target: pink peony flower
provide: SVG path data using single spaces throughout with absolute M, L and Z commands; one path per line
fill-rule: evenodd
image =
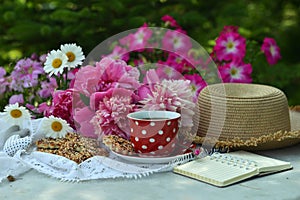
M 9 100 L 9 104 L 13 104 L 17 103 L 22 104 L 24 103 L 24 99 L 23 94 L 20 94 L 16 95 L 12 95 Z
M 274 65 L 275 64 L 281 59 L 280 50 L 280 49 L 276 43 L 276 41 L 272 38 L 264 38 L 264 39 L 263 43 L 261 47 L 261 51 L 263 51 L 266 57 L 267 61 L 270 65 Z
M 213 49 L 215 53 L 218 60 L 223 61 L 221 60 L 230 61 L 234 59 L 243 59 L 246 53 L 246 39 L 237 33 L 233 32 L 229 32 L 227 33 L 222 34 L 216 39 L 216 44 Z
M 90 96 L 93 93 L 99 90 L 98 85 L 100 78 L 103 72 L 99 66 L 98 67 L 90 66 L 86 66 L 81 68 L 80 68 L 78 72 L 76 73 L 75 78 L 74 85 L 74 89 L 86 96 Z
M 194 114 L 193 108 L 194 110 L 195 105 L 193 102 L 193 94 L 190 88 L 190 81 L 186 80 L 163 80 L 162 82 L 154 85 L 151 89 L 151 94 L 148 95 L 148 97 L 139 102 L 143 104 L 142 109 L 149 110 L 165 110 L 177 112 L 181 113 L 181 123 L 183 127 L 192 127 L 193 125 L 192 118 Z
M 140 86 L 137 91 L 138 101 L 142 100 L 148 97 L 149 94 L 150 96 L 151 91 L 148 85 L 147 84 L 143 84 L 145 85 Z
M 96 67 L 101 69 L 102 73 L 98 80 L 97 91 L 105 91 L 111 88 L 123 88 L 131 90 L 136 90 L 140 85 L 139 80 L 138 82 L 139 76 L 139 72 L 137 68 L 134 68 L 126 64 L 126 62 L 122 60 L 116 60 L 106 57 L 105 57 L 98 63 L 96 63 Z
M 246 83 L 251 83 L 252 81 L 251 75 L 252 71 L 252 67 L 251 64 L 246 64 L 241 61 L 233 61 L 231 62 L 219 67 L 219 72 L 223 82 L 227 82 Z
M 200 92 L 203 88 L 207 86 L 207 84 L 202 78 L 199 74 L 195 74 L 191 75 L 184 75 L 185 78 L 191 82 L 190 87 L 193 93 L 194 93 L 193 97 L 193 101 L 196 102 L 198 100 L 198 96 Z
M 129 124 L 127 120 L 127 115 L 134 110 L 135 104 L 132 104 L 132 92 L 128 90 L 116 88 L 117 89 L 110 89 L 105 95 L 101 95 L 99 99 L 98 97 L 99 103 L 99 108 L 96 112 L 95 116 L 92 118 L 91 122 L 94 126 L 97 134 L 101 136 L 106 135 L 116 135 L 129 139 Z
M 162 48 L 165 50 L 172 52 L 180 52 L 185 53 L 189 51 L 191 49 L 192 45 L 190 40 L 189 37 L 182 33 L 178 31 L 168 30 L 165 34 L 162 40 Z
M 95 112 L 91 111 L 89 107 L 85 106 L 87 107 L 80 108 L 76 108 L 74 112 L 74 118 L 77 123 L 76 122 L 77 131 L 82 135 L 86 137 L 95 138 L 99 137 L 95 133 L 94 125 L 91 122 L 91 121 L 95 114 Z
M 53 98 L 51 106 L 49 111 L 49 115 L 53 115 L 53 116 L 62 118 L 62 119 L 66 120 L 71 127 L 75 128 L 73 116 L 73 109 L 72 111 L 73 105 L 73 89 L 69 89 L 65 90 L 61 90 L 57 91 L 53 94 Z

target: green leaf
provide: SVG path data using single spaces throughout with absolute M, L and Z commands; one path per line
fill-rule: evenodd
M 80 94 L 80 98 L 85 105 L 88 106 L 90 105 L 90 98 L 81 93 Z

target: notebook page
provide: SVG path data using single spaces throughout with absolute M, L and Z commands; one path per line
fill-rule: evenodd
M 200 159 L 195 160 L 186 164 L 178 166 L 174 168 L 174 172 L 206 182 L 220 187 L 229 185 L 259 174 L 257 168 L 249 166 L 244 166 L 221 159 L 217 159 L 213 157 L 207 156 L 207 157 Z
M 242 159 L 251 160 L 255 162 L 257 167 L 258 168 L 260 173 L 273 172 L 280 171 L 293 168 L 292 167 L 292 165 L 288 162 L 283 161 L 260 155 L 244 151 L 235 151 L 237 152 L 233 152 L 227 153 L 230 155 L 234 157 Z

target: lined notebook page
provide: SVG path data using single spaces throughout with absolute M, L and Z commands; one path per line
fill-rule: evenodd
M 264 173 L 280 171 L 282 170 L 291 169 L 292 167 L 292 165 L 288 162 L 283 161 L 276 159 L 271 158 L 248 152 L 244 151 L 238 151 L 234 152 L 231 152 L 228 154 L 237 158 L 251 160 L 255 161 L 260 173 Z
M 213 156 L 208 156 L 202 159 L 198 159 L 180 166 L 175 167 L 173 171 L 180 174 L 202 181 L 215 185 L 220 187 L 229 185 L 236 182 L 246 179 L 253 176 L 258 175 L 258 170 L 255 166 L 255 162 L 248 162 L 240 163 L 230 157 L 226 158 L 222 157 L 218 157 L 217 155 L 211 155 Z

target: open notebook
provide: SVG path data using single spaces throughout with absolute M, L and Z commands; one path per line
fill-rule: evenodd
M 216 186 L 223 187 L 246 179 L 252 177 L 260 175 L 264 175 L 290 169 L 292 168 L 292 165 L 288 162 L 283 161 L 267 157 L 244 151 L 237 151 L 235 152 L 225 153 L 223 154 L 219 153 L 215 153 L 209 156 L 189 162 L 179 166 L 177 166 L 172 170 L 176 173 L 202 181 Z

